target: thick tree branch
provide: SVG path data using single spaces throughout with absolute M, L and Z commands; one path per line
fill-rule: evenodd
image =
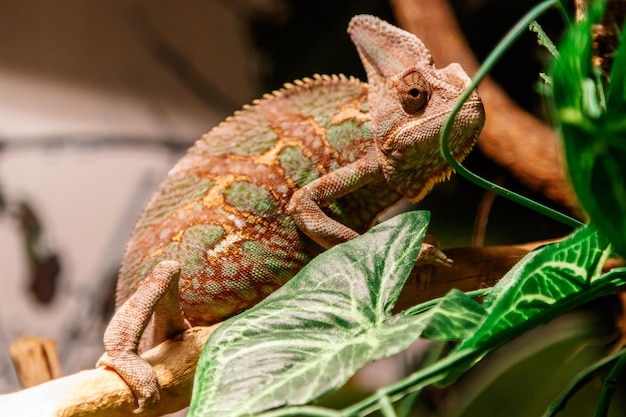
M 136 407 L 135 399 L 127 386 L 115 372 L 101 367 L 51 381 L 13 394 L 0 395 L 0 408 L 3 416 L 91 416 L 96 417 L 129 416 Z M 452 268 L 439 267 L 430 270 L 430 281 L 425 285 L 412 278 L 405 286 L 395 309 L 400 310 L 424 301 L 444 295 L 453 287 L 466 291 L 493 285 L 527 250 L 512 246 L 506 247 L 465 248 L 445 250 L 455 261 Z M 175 340 L 169 340 L 141 355 L 155 368 L 161 387 L 161 400 L 156 409 L 144 412 L 138 416 L 158 416 L 184 408 L 189 404 L 195 367 L 204 343 L 219 324 L 209 327 L 195 327 L 185 332 Z
M 0 408 L 3 416 L 22 416 L 27 417 L 42 416 L 87 417 L 130 416 L 136 407 L 135 399 L 127 386 L 115 372 L 102 368 L 98 368 L 55 380 L 12 394 L 0 395 Z M 430 280 L 425 283 L 411 278 L 403 289 L 395 309 L 399 311 L 419 303 L 444 295 L 452 288 L 469 291 L 494 285 L 503 275 L 531 249 L 546 242 L 535 242 L 524 245 L 493 247 L 448 249 L 445 253 L 455 261 L 452 268 L 434 267 L 428 271 Z M 209 327 L 196 327 L 186 331 L 176 339 L 167 341 L 142 355 L 155 368 L 161 387 L 161 400 L 156 408 L 138 415 L 144 417 L 161 415 L 182 409 L 189 404 L 196 364 L 203 346 L 210 335 L 220 324 Z
M 84 371 L 11 394 L 0 395 L 0 408 L 2 416 L 38 417 L 43 416 L 70 416 L 74 417 L 85 416 L 95 417 L 130 416 L 136 407 L 134 396 L 122 379 L 113 371 L 101 367 L 96 369 Z M 161 415 L 174 412 L 188 406 L 190 399 L 195 367 L 202 348 L 210 335 L 220 324 L 209 327 L 196 327 L 184 332 L 180 337 L 167 341 L 145 353 L 142 357 L 152 364 L 158 377 L 161 388 L 161 400 L 156 409 L 146 411 L 137 415 L 144 417 Z

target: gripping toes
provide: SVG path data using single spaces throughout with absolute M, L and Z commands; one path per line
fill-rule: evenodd
M 423 243 L 422 245 L 412 273 L 413 278 L 418 282 L 420 289 L 425 289 L 430 283 L 434 267 L 442 266 L 451 268 L 453 261 L 449 258 L 435 245 L 427 243 Z
M 117 352 L 113 358 L 105 353 L 98 361 L 97 366 L 106 366 L 112 369 L 123 379 L 133 392 L 139 406 L 132 412 L 136 414 L 143 412 L 146 409 L 151 409 L 160 401 L 160 391 L 158 381 L 156 374 L 150 365 L 138 356 L 136 352 Z
M 178 301 L 178 282 L 180 274 L 180 267 L 177 262 L 169 261 L 163 261 L 154 268 L 148 277 L 143 280 L 135 292 L 116 312 L 105 332 L 104 339 L 105 354 L 100 358 L 96 366 L 104 365 L 114 370 L 128 385 L 137 399 L 138 407 L 134 412 L 138 413 L 157 404 L 160 398 L 159 386 L 157 377 L 151 366 L 139 356 L 138 350 L 140 341 L 143 333 L 151 319 L 157 305 L 170 311 L 178 311 L 179 319 L 172 322 L 180 328 L 172 329 L 166 333 L 171 334 L 175 330 L 183 330 L 182 326 L 184 322 Z M 160 301 L 166 301 L 175 306 L 162 306 Z
M 437 246 L 427 243 L 423 243 L 420 250 L 417 261 L 416 260 L 416 265 L 420 266 L 425 265 L 442 266 L 449 267 L 453 264 L 453 260 L 447 257 Z

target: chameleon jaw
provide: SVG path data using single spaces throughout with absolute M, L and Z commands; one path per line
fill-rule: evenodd
M 444 168 L 439 171 L 439 172 L 432 174 L 422 187 L 418 195 L 410 198 L 411 203 L 416 203 L 422 200 L 432 189 L 436 184 L 450 179 L 451 175 L 456 171 L 449 165 L 445 164 Z M 465 142 L 464 146 L 455 152 L 453 152 L 453 156 L 459 163 L 464 160 L 473 148 L 480 134 L 481 130 L 480 128 L 476 128 L 473 134 Z
M 429 178 L 423 186 L 422 186 L 418 195 L 409 199 L 410 202 L 414 204 L 422 200 L 432 189 L 435 185 L 439 183 L 444 181 L 449 180 L 453 172 L 452 167 L 448 167 L 438 174 Z

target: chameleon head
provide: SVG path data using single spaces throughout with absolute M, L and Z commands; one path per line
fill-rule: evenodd
M 469 84 L 471 80 L 459 64 L 451 64 L 441 69 L 435 68 L 431 55 L 419 38 L 373 16 L 359 15 L 351 20 L 348 31 L 356 46 L 367 73 L 371 124 L 381 162 L 381 167 L 388 183 L 401 194 L 415 201 L 422 199 L 436 183 L 448 178 L 451 173 L 451 169 L 439 152 L 439 138 L 443 125 L 459 97 Z M 461 161 L 474 145 L 484 123 L 484 109 L 475 90 L 456 116 L 448 142 L 453 155 Z

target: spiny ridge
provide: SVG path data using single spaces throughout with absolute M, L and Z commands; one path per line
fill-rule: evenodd
M 284 97 L 288 97 L 294 94 L 321 86 L 327 86 L 336 83 L 343 83 L 366 84 L 354 76 L 347 76 L 343 74 L 319 74 L 315 73 L 312 78 L 308 77 L 294 80 L 292 83 L 285 83 L 282 88 L 275 90 L 270 93 L 266 93 L 260 98 L 255 99 L 249 104 L 244 105 L 238 110 L 214 127 L 220 126 L 227 123 L 232 122 L 233 118 L 244 116 L 246 112 L 253 110 L 254 107 L 264 102 Z

